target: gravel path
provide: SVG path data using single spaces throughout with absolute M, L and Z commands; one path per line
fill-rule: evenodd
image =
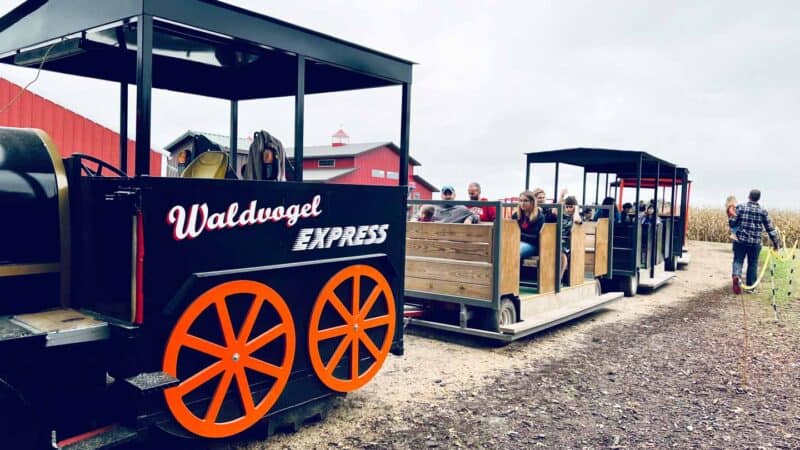
M 369 385 L 339 401 L 326 420 L 312 424 L 293 434 L 279 434 L 265 441 L 244 441 L 216 446 L 250 450 L 266 448 L 525 448 L 536 446 L 564 448 L 767 447 L 800 448 L 800 340 L 799 303 L 784 305 L 783 321 L 775 325 L 767 303 L 752 296 L 745 298 L 748 315 L 748 348 L 743 350 L 741 299 L 728 294 L 730 255 L 729 245 L 690 241 L 693 260 L 689 270 L 678 272 L 677 278 L 654 293 L 616 302 L 608 309 L 501 348 L 490 348 L 486 343 L 441 334 L 407 335 L 405 357 L 388 359 L 383 369 Z

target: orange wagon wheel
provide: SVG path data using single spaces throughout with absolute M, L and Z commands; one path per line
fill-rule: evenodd
M 396 317 L 394 299 L 390 286 L 385 278 L 378 270 L 366 265 L 352 265 L 338 272 L 325 285 L 318 296 L 312 312 L 309 334 L 309 351 L 312 364 L 318 377 L 329 388 L 339 392 L 348 392 L 356 390 L 368 382 L 379 370 L 388 354 L 394 334 Z M 320 322 L 325 305 L 330 305 L 344 324 L 320 329 Z M 335 338 L 342 338 L 334 352 L 324 362 L 320 350 L 320 343 Z M 350 358 L 349 377 L 337 377 L 334 372 L 346 354 Z M 338 297 L 335 291 L 338 287 L 349 282 L 351 287 L 351 298 L 346 301 Z M 374 361 L 362 372 L 359 364 L 362 345 Z M 378 346 L 366 332 L 371 329 L 377 329 L 385 326 L 385 333 L 379 333 L 384 338 Z M 370 279 L 375 285 L 369 293 L 362 290 L 362 279 Z M 386 313 L 381 315 L 369 315 L 381 303 L 385 305 Z M 363 294 L 368 294 L 362 303 Z
M 177 377 L 179 355 L 182 349 L 190 349 L 210 357 L 216 362 L 181 380 L 180 384 L 164 391 L 167 403 L 174 417 L 184 428 L 200 436 L 217 438 L 231 436 L 247 429 L 264 416 L 275 403 L 287 383 L 292 367 L 295 350 L 295 331 L 291 314 L 284 300 L 276 291 L 261 283 L 245 280 L 237 280 L 215 286 L 198 297 L 184 312 L 173 329 L 166 347 L 163 365 L 164 372 Z M 209 308 L 215 309 L 225 343 L 221 345 L 189 332 L 193 325 Z M 230 296 L 243 294 L 252 296 L 253 300 L 239 330 L 235 331 L 226 299 Z M 217 383 L 205 413 L 198 416 L 188 405 L 187 395 L 209 383 Z M 275 380 L 264 397 L 255 403 L 245 368 Z M 285 338 L 284 353 L 279 365 L 272 364 L 257 357 L 253 354 L 281 337 Z M 220 421 L 219 415 L 224 400 L 230 392 L 238 392 L 240 398 L 242 415 L 229 420 Z M 251 337 L 255 323 L 266 303 L 277 312 L 278 323 L 263 333 Z

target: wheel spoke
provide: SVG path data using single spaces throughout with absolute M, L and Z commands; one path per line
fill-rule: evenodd
M 359 339 L 356 338 L 352 339 L 351 352 L 351 379 L 356 380 L 359 376 Z
M 360 334 L 360 339 L 366 348 L 372 355 L 377 361 L 380 357 L 380 351 L 374 343 L 367 333 L 362 331 L 358 334 Z
M 359 317 L 360 290 L 360 275 L 357 274 L 353 276 L 352 287 L 352 317 Z
M 374 304 L 382 292 L 380 286 L 376 285 L 371 292 L 369 296 L 365 302 L 359 314 L 359 318 L 363 320 L 368 314 L 374 305 Z
M 224 297 L 215 301 L 215 305 L 218 313 L 218 316 L 225 341 L 227 346 L 230 347 L 234 345 L 236 341 L 236 339 L 228 309 Z
M 282 371 L 280 367 L 274 365 L 253 357 L 248 356 L 243 359 L 245 366 L 251 369 L 270 376 L 274 378 L 279 378 L 282 373 Z
M 188 334 L 186 334 L 185 339 L 182 345 L 188 348 L 213 356 L 218 358 L 222 358 L 226 356 L 227 350 L 223 347 L 217 344 L 196 336 Z
M 346 308 L 343 303 L 333 291 L 331 291 L 330 295 L 327 299 L 340 315 L 346 323 L 350 323 L 353 319 L 353 315 Z
M 245 345 L 246 351 L 249 354 L 265 346 L 286 332 L 286 327 L 284 323 L 279 323 L 267 331 L 256 337 L 250 341 Z
M 236 370 L 236 374 L 235 374 L 240 394 L 242 398 L 242 405 L 246 415 L 255 409 L 252 393 L 247 379 L 245 371 L 243 366 L 239 365 Z
M 361 323 L 361 329 L 368 329 L 380 326 L 387 325 L 391 322 L 391 317 L 388 315 L 384 315 L 364 320 Z
M 239 332 L 238 339 L 239 344 L 243 344 L 247 342 L 249 338 L 257 318 L 263 304 L 264 299 L 260 298 L 256 298 L 252 304 L 243 324 Z
M 218 361 L 210 365 L 185 380 L 175 388 L 181 396 L 183 396 L 201 386 L 216 376 L 225 369 L 225 365 L 222 361 Z
M 335 368 L 341 360 L 343 356 L 347 349 L 348 345 L 352 339 L 352 335 L 347 335 L 340 343 L 328 362 L 325 366 L 325 372 L 332 373 Z
M 206 413 L 205 419 L 206 421 L 215 422 L 219 414 L 221 407 L 231 383 L 233 375 L 233 370 L 226 370 L 213 396 L 210 404 Z
M 352 327 L 348 324 L 333 327 L 318 331 L 316 337 L 316 341 L 321 341 L 340 336 L 347 334 Z

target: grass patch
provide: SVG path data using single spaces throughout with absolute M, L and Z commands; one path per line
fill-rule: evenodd
M 772 290 L 774 285 L 776 303 L 781 306 L 786 304 L 791 301 L 800 299 L 800 249 L 783 249 L 778 254 L 778 259 L 773 255 L 768 262 L 769 266 L 766 270 L 759 286 L 759 297 L 767 302 L 771 302 L 772 296 Z M 764 247 L 759 256 L 759 267 L 762 268 L 771 249 Z

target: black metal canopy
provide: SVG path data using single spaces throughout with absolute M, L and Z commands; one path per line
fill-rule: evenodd
M 46 70 L 112 81 L 136 82 L 138 16 L 145 15 L 154 17 L 152 42 L 153 66 L 152 87 L 233 100 L 290 96 L 296 93 L 296 62 L 298 54 L 306 57 L 305 92 L 309 94 L 394 85 L 411 81 L 411 62 L 214 0 L 30 0 L 0 19 L 0 55 L 5 55 L 0 62 L 37 67 L 47 49 L 20 51 L 66 37 L 70 38 L 51 49 L 45 66 Z
M 665 169 L 674 169 L 676 165 L 645 152 L 641 151 L 588 148 L 574 148 L 526 153 L 528 164 L 537 163 L 563 163 L 583 167 L 587 173 L 607 173 L 616 174 L 620 177 L 636 177 L 639 161 L 642 160 L 642 177 L 656 177 L 657 165 L 660 165 L 662 177 Z
M 238 100 L 295 96 L 295 157 L 302 159 L 303 137 L 304 95 L 397 85 L 402 87 L 400 184 L 407 184 L 407 172 L 412 62 L 215 0 L 28 0 L 0 19 L 0 62 L 52 71 L 117 82 L 121 85 L 120 149 L 124 149 L 127 130 L 127 84 L 137 86 L 136 174 L 147 174 L 150 143 L 151 88 L 157 88 L 231 100 L 231 142 L 237 142 Z M 298 165 L 296 179 L 302 181 L 302 165 Z M 126 153 L 121 151 L 120 166 L 125 167 Z

